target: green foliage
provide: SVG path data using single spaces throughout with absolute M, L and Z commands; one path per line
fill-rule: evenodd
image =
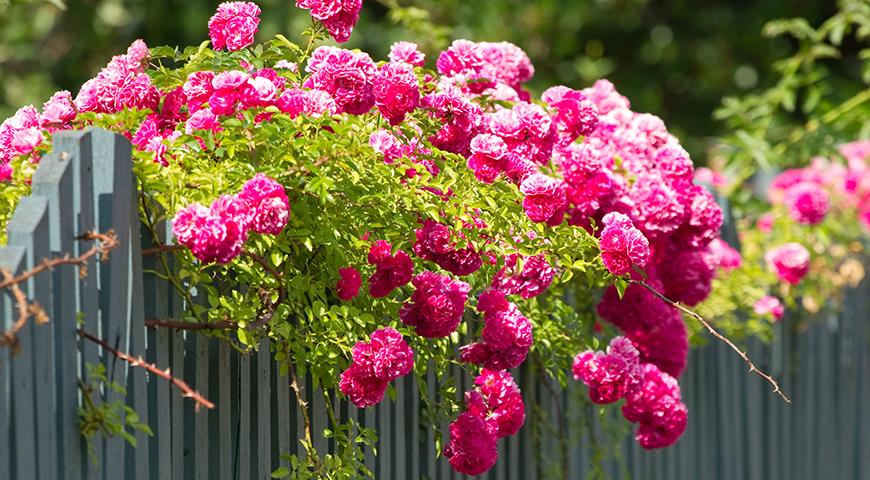
M 774 63 L 773 69 L 779 77 L 771 87 L 745 96 L 726 98 L 716 115 L 728 129 L 720 153 L 738 180 L 732 184 L 736 187 L 760 168 L 799 166 L 807 164 L 814 155 L 834 155 L 837 144 L 870 136 L 870 87 L 870 46 L 851 54 L 852 44 L 865 45 L 870 35 L 870 5 L 864 0 L 841 0 L 839 11 L 815 29 L 803 18 L 771 21 L 764 27 L 764 34 L 769 37 L 789 37 L 796 45 L 793 54 Z
M 80 430 L 88 443 L 88 451 L 94 462 L 98 461 L 94 456 L 92 441 L 95 435 L 101 434 L 108 438 L 119 436 L 134 447 L 138 444 L 134 432 L 139 431 L 151 436 L 153 432 L 147 424 L 142 422 L 134 409 L 125 404 L 124 400 L 119 399 L 109 402 L 108 397 L 113 393 L 123 397 L 127 395 L 126 389 L 116 382 L 107 380 L 105 364 L 100 363 L 94 364 L 86 363 L 88 383 L 78 380 L 84 403 L 79 407 L 79 420 Z

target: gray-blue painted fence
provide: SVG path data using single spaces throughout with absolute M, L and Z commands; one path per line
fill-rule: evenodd
M 54 139 L 54 151 L 43 158 L 33 180 L 33 194 L 20 202 L 8 227 L 8 246 L 0 249 L 0 266 L 14 273 L 31 268 L 42 258 L 88 249 L 74 238 L 85 231 L 114 229 L 121 243 L 105 263 L 88 262 L 89 276 L 80 279 L 74 266 L 61 267 L 29 280 L 22 288 L 49 314 L 51 321 L 41 326 L 30 322 L 19 334 L 19 354 L 0 348 L 0 479 L 266 479 L 278 466 L 288 466 L 283 454 L 305 454 L 298 441 L 304 426 L 286 374 L 282 376 L 265 343 L 255 355 L 239 355 L 226 344 L 196 333 L 144 327 L 144 318 L 179 318 L 186 306 L 174 289 L 151 272 L 164 269 L 154 256 L 143 258 L 140 250 L 153 242 L 140 228 L 129 143 L 122 137 L 98 130 L 59 133 Z M 749 341 L 749 355 L 778 378 L 795 403 L 787 407 L 726 347 L 716 342 L 692 352 L 688 367 L 680 381 L 690 415 L 688 430 L 676 447 L 654 452 L 642 451 L 629 437 L 602 469 L 610 478 L 671 479 L 870 479 L 870 286 L 867 280 L 847 294 L 845 310 L 796 333 L 797 318 L 789 317 L 779 324 L 772 345 Z M 528 422 L 517 436 L 500 441 L 500 459 L 486 479 L 553 479 L 561 469 L 567 478 L 584 478 L 594 465 L 586 429 L 602 433 L 593 408 L 577 403 L 586 390 L 572 383 L 564 393 L 527 367 L 515 373 L 529 408 Z M 423 420 L 417 382 L 410 377 L 396 381 L 397 399 L 362 411 L 329 391 L 337 418 L 353 418 L 379 431 L 378 456 L 366 455 L 366 466 L 380 479 L 459 479 L 443 458 L 436 458 L 434 437 Z M 154 431 L 153 437 L 138 432 L 136 449 L 117 438 L 94 437 L 89 450 L 79 431 L 80 377 L 84 379 L 86 363 L 103 362 L 110 378 L 128 389 L 125 400 Z M 79 342 L 75 334 L 79 324 L 122 349 L 172 371 L 218 405 L 214 410 L 198 412 L 164 380 L 119 361 L 91 342 Z M 300 378 L 310 406 L 317 450 L 326 453 L 333 445 L 321 435 L 329 417 L 322 393 Z M 0 327 L 7 330 L 15 319 L 13 298 L 6 292 L 0 296 Z M 423 388 L 434 398 L 436 377 L 431 371 Z M 164 224 L 157 240 L 165 243 L 170 237 Z M 605 414 L 618 417 L 618 410 L 610 407 Z M 461 378 L 459 386 L 467 387 L 472 379 Z

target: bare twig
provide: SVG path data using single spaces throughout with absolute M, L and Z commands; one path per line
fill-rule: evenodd
M 202 407 L 212 409 L 216 406 L 204 397 L 182 380 L 172 376 L 168 367 L 166 370 L 159 369 L 156 365 L 146 362 L 141 356 L 135 357 L 111 347 L 108 343 L 78 328 L 77 330 L 78 335 L 99 345 L 105 350 L 121 360 L 125 361 L 133 367 L 138 367 L 143 368 L 149 372 L 167 380 L 181 390 L 183 397 L 192 399 L 196 402 L 195 411 Z
M 738 354 L 749 367 L 749 372 L 758 375 L 768 382 L 773 388 L 773 392 L 779 395 L 786 403 L 791 404 L 791 400 L 782 390 L 779 384 L 775 379 L 758 368 L 752 361 L 747 354 L 739 348 L 729 339 L 718 331 L 706 320 L 701 315 L 670 299 L 665 296 L 650 285 L 642 281 L 633 280 L 629 280 L 630 283 L 638 285 L 648 290 L 658 298 L 690 316 L 702 324 L 709 333 L 727 345 Z
M 7 270 L 0 268 L 0 275 L 2 279 L 0 283 L 0 290 L 8 289 L 15 300 L 18 313 L 18 318 L 9 330 L 0 333 L 0 347 L 9 346 L 14 354 L 18 353 L 18 335 L 32 316 L 38 324 L 48 323 L 49 319 L 45 311 L 35 302 L 29 302 L 25 294 L 19 285 L 42 272 L 64 265 L 75 265 L 79 267 L 79 274 L 83 279 L 87 274 L 87 261 L 92 257 L 100 254 L 102 262 L 107 259 L 109 251 L 118 246 L 118 241 L 114 231 L 110 230 L 105 233 L 88 232 L 76 238 L 85 242 L 95 240 L 100 242 L 80 255 L 75 257 L 68 254 L 61 257 L 47 258 L 43 259 L 35 267 L 16 276 Z
M 49 258 L 45 258 L 36 266 L 32 269 L 22 273 L 17 276 L 11 276 L 0 282 L 0 289 L 6 288 L 13 284 L 18 284 L 46 270 L 49 270 L 61 265 L 76 265 L 80 267 L 80 276 L 84 277 L 87 273 L 86 264 L 88 259 L 99 254 L 101 255 L 101 260 L 104 261 L 108 258 L 108 252 L 118 246 L 118 240 L 113 230 L 110 230 L 105 233 L 88 232 L 76 238 L 79 240 L 86 241 L 98 240 L 100 242 L 79 256 L 73 257 L 68 254 L 61 257 Z

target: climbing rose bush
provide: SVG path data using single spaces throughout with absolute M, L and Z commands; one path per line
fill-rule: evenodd
M 710 192 L 695 183 L 691 158 L 656 115 L 631 111 L 630 102 L 606 79 L 585 88 L 556 85 L 537 96 L 524 86 L 535 74 L 531 60 L 517 44 L 456 40 L 445 52 L 430 52 L 434 66 L 413 42 L 397 42 L 388 59 L 374 59 L 366 52 L 318 44 L 327 35 L 346 42 L 358 18 L 361 1 L 297 1 L 316 21 L 306 50 L 280 36 L 255 45 L 260 9 L 250 1 L 221 3 L 208 25 L 209 42 L 184 49 L 147 46 L 139 39 L 76 93 L 58 92 L 41 109 L 28 105 L 0 125 L 0 174 L 3 188 L 23 192 L 34 167 L 60 131 L 104 127 L 132 140 L 145 240 L 175 259 L 171 282 L 189 307 L 178 322 L 233 324 L 220 335 L 245 350 L 261 349 L 264 341 L 292 375 L 310 375 L 316 387 L 335 389 L 361 409 L 382 402 L 395 379 L 413 374 L 417 382 L 435 381 L 438 401 L 421 388 L 425 416 L 433 426 L 450 421 L 443 454 L 457 472 L 473 475 L 488 471 L 498 459 L 498 439 L 518 433 L 526 419 L 524 398 L 509 372 L 534 357 L 531 368 L 561 380 L 571 371 L 588 386 L 592 403 L 623 402 L 624 418 L 639 425 L 636 438 L 645 449 L 674 444 L 688 421 L 677 382 L 687 362 L 687 330 L 679 311 L 635 281 L 677 300 L 696 305 L 708 295 L 718 270 L 739 267 L 741 258 L 718 238 L 723 215 Z M 358 452 L 374 434 L 351 419 L 344 425 L 329 425 L 335 442 L 352 469 L 366 473 Z M 794 206 L 808 220 L 824 214 L 819 194 L 795 195 Z M 450 388 L 454 366 L 477 378 L 462 397 Z M 313 453 L 295 467 L 319 476 L 326 464 Z M 790 256 L 771 261 L 792 271 L 804 267 Z M 592 347 L 614 337 L 605 353 Z

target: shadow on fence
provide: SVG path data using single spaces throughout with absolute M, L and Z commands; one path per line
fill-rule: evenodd
M 90 275 L 79 279 L 74 266 L 64 266 L 29 280 L 23 288 L 52 318 L 47 325 L 28 324 L 19 335 L 20 354 L 11 356 L 8 348 L 0 349 L 0 479 L 267 479 L 277 467 L 288 464 L 283 454 L 305 455 L 298 441 L 304 426 L 286 376 L 281 374 L 265 342 L 255 355 L 239 355 L 225 343 L 193 332 L 145 328 L 144 318 L 179 318 L 186 306 L 173 287 L 149 271 L 161 272 L 163 267 L 154 256 L 142 258 L 141 251 L 152 243 L 140 230 L 130 145 L 123 137 L 99 130 L 60 133 L 54 137 L 54 151 L 43 158 L 33 178 L 33 195 L 22 200 L 8 226 L 8 246 L 0 249 L 0 266 L 13 272 L 25 271 L 50 254 L 79 253 L 88 247 L 73 241 L 82 231 L 114 229 L 121 244 L 105 262 L 89 261 Z M 870 337 L 870 283 L 866 281 L 847 295 L 846 310 L 796 334 L 792 318 L 779 323 L 773 344 L 749 343 L 749 353 L 762 369 L 774 373 L 795 402 L 786 406 L 759 377 L 749 375 L 741 359 L 719 342 L 694 351 L 680 382 L 691 415 L 687 432 L 675 447 L 646 453 L 628 438 L 618 461 L 608 461 L 603 468 L 612 478 L 663 479 L 870 479 Z M 459 479 L 444 459 L 436 459 L 433 435 L 422 423 L 416 381 L 407 376 L 396 383 L 397 399 L 363 411 L 330 392 L 336 418 L 352 418 L 379 431 L 378 457 L 368 454 L 366 464 L 378 479 Z M 88 364 L 104 363 L 108 377 L 128 389 L 126 399 L 109 391 L 108 400 L 125 400 L 154 431 L 153 437 L 137 431 L 135 449 L 119 438 L 95 437 L 90 454 L 79 431 L 79 379 Z M 551 435 L 532 436 L 533 426 L 527 424 L 518 435 L 500 442 L 500 461 L 484 479 L 545 479 L 563 461 L 569 478 L 584 478 L 592 465 L 587 441 L 572 442 L 559 462 L 560 442 Z M 585 412 L 574 404 L 586 390 L 572 383 L 567 392 L 555 395 L 526 367 L 515 373 L 528 405 L 539 404 L 545 420 L 572 429 Z M 76 341 L 78 325 L 121 350 L 140 356 L 186 381 L 218 406 L 194 413 L 193 403 L 181 397 L 166 381 L 116 359 L 93 343 Z M 321 393 L 300 378 L 311 409 L 315 448 L 326 453 L 334 446 L 320 434 L 328 425 L 327 403 Z M 14 300 L 8 295 L 0 295 L 0 328 L 7 330 L 13 321 Z M 436 377 L 430 371 L 425 388 L 434 398 Z M 169 229 L 163 224 L 158 241 L 167 242 Z M 461 378 L 459 393 L 473 381 Z

